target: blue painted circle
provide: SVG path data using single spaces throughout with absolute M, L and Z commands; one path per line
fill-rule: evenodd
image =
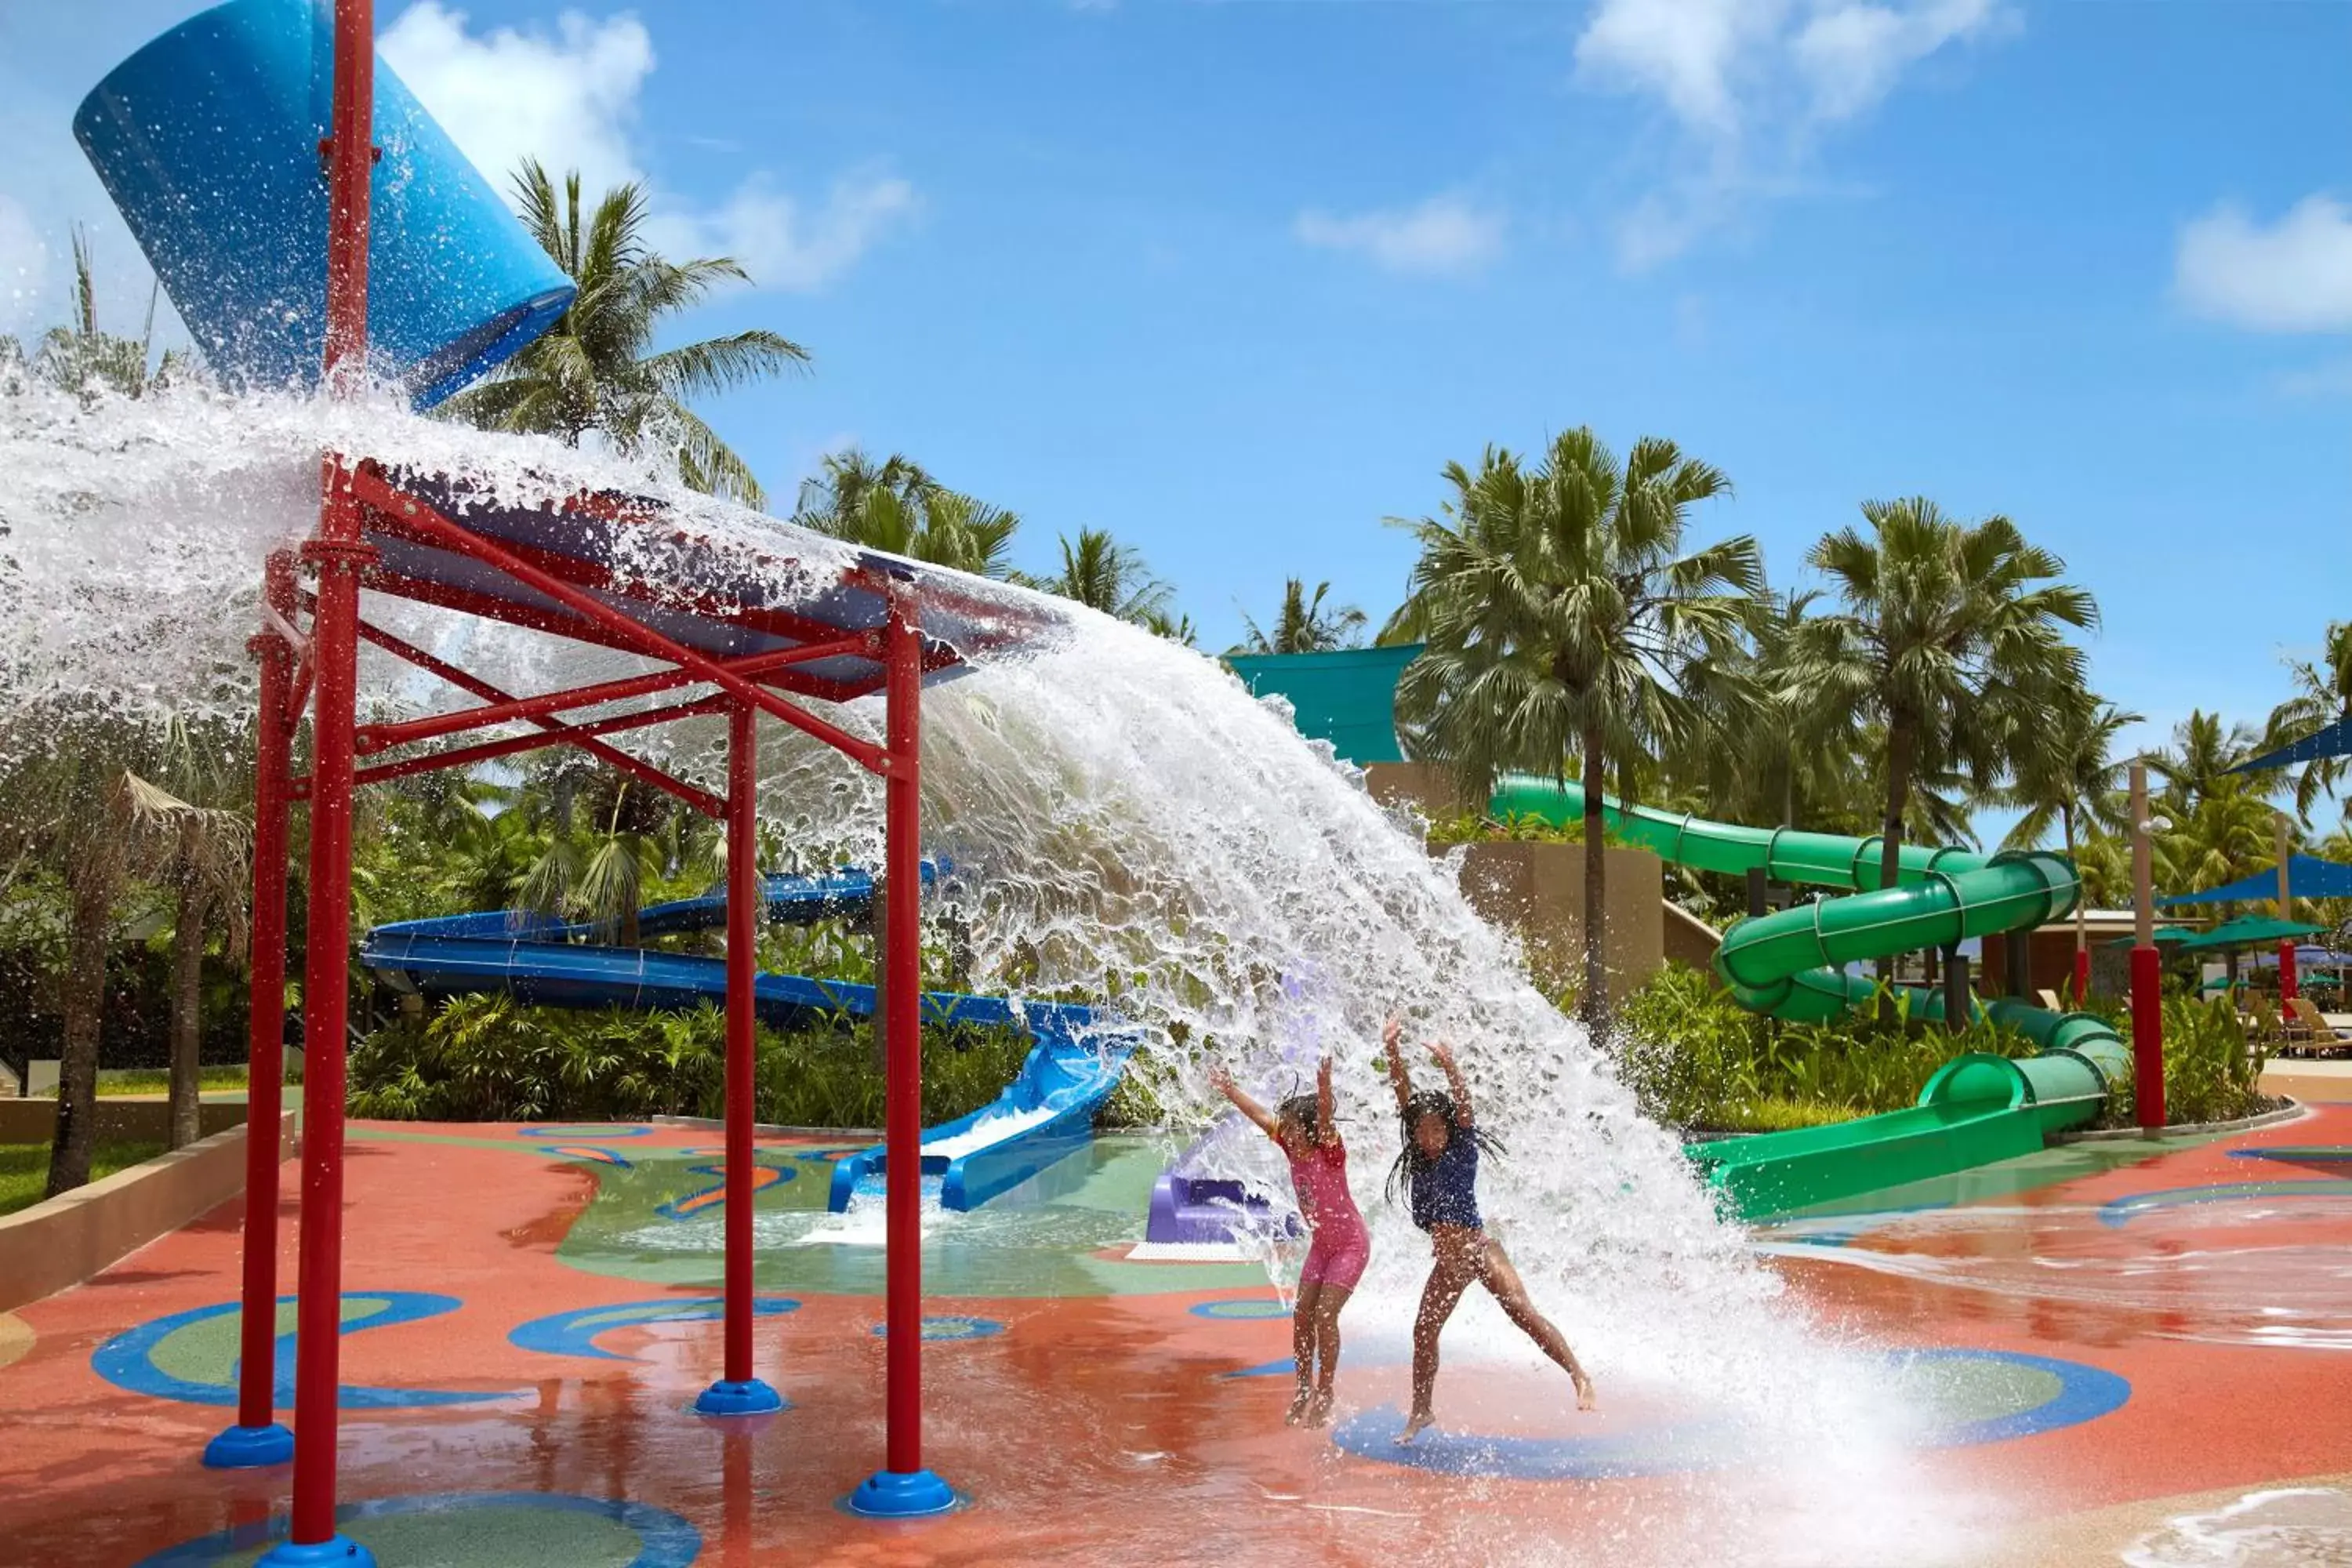
M 509 1331 L 509 1341 L 520 1349 L 543 1353 L 622 1360 L 633 1359 L 602 1348 L 594 1342 L 602 1333 L 620 1328 L 677 1322 L 699 1322 L 724 1319 L 724 1299 L 719 1297 L 676 1298 L 602 1305 L 572 1310 L 527 1321 Z M 800 1302 L 788 1297 L 757 1296 L 751 1302 L 754 1317 L 777 1316 L 798 1310 Z
M 689 1568 L 701 1551 L 699 1531 L 681 1516 L 642 1502 L 513 1490 L 509 1492 L 434 1494 L 362 1500 L 339 1506 L 335 1518 L 341 1527 L 373 1518 L 419 1513 L 460 1516 L 473 1510 L 530 1509 L 603 1515 L 635 1533 L 642 1550 L 628 1568 Z M 184 1542 L 142 1560 L 134 1568 L 194 1568 L 216 1563 L 220 1557 L 282 1539 L 289 1526 L 289 1517 L 280 1515 Z
M 649 1136 L 654 1130 L 646 1125 L 595 1123 L 523 1126 L 517 1129 L 515 1136 L 527 1140 L 556 1139 L 568 1141 L 598 1138 L 639 1138 Z
M 1003 1323 L 982 1318 L 958 1315 L 925 1316 L 921 1321 L 920 1339 L 926 1342 L 933 1342 L 976 1340 L 1000 1335 L 1006 1331 Z M 877 1323 L 869 1331 L 877 1338 L 887 1338 L 887 1323 Z
M 1192 1315 L 1217 1321 L 1260 1321 L 1289 1318 L 1292 1310 L 1277 1300 L 1251 1298 L 1213 1300 L 1196 1304 L 1190 1309 Z
M 109 1382 L 135 1394 L 193 1404 L 228 1406 L 239 1402 L 234 1354 L 222 1358 L 218 1382 L 199 1382 L 165 1372 L 153 1354 L 171 1335 L 213 1320 L 236 1317 L 242 1303 L 232 1301 L 167 1315 L 109 1338 L 91 1355 L 91 1370 Z M 463 1304 L 457 1298 L 428 1292 L 392 1290 L 345 1291 L 342 1301 L 373 1303 L 360 1315 L 342 1321 L 341 1334 L 426 1319 L 457 1310 Z M 510 1398 L 516 1391 L 481 1392 L 341 1385 L 337 1394 L 342 1409 L 378 1409 L 479 1404 Z M 276 1337 L 274 1401 L 279 1409 L 292 1407 L 298 1337 L 289 1331 Z M 279 1297 L 279 1305 L 292 1304 L 295 1297 Z
M 1524 1437 L 1430 1428 L 1408 1447 L 1394 1443 L 1403 1417 L 1394 1406 L 1360 1413 L 1332 1430 L 1333 1445 L 1357 1457 L 1449 1475 L 1532 1480 L 1623 1479 L 1730 1467 L 1748 1456 L 1752 1443 L 1736 1426 L 1704 1415 L 1583 1436 Z M 1915 1441 L 1922 1448 L 1948 1448 L 2004 1441 L 2077 1425 L 2107 1415 L 2129 1400 L 2130 1384 L 2119 1375 L 2084 1363 L 2014 1352 L 1964 1349 L 1935 1349 L 1888 1356 L 1890 1368 L 1997 1366 L 2045 1373 L 2054 1380 L 2054 1392 L 2038 1404 L 1974 1419 L 1929 1426 Z
M 2297 1180 L 2217 1184 L 2133 1194 L 2106 1203 L 2097 1212 L 2102 1225 L 2119 1228 L 2142 1215 L 2177 1206 L 2212 1204 L 2262 1202 L 2278 1199 L 2352 1198 L 2352 1179 L 2329 1177 Z

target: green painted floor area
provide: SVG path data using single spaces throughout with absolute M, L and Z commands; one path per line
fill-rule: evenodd
M 1264 1284 L 1266 1274 L 1258 1265 L 1130 1263 L 1117 1256 L 1141 1237 L 1152 1185 L 1168 1156 L 1156 1139 L 1106 1137 L 1044 1173 L 1031 1189 L 1006 1194 L 970 1213 L 927 1213 L 923 1264 L 927 1296 L 1034 1299 L 1202 1291 Z M 579 1270 L 656 1284 L 717 1288 L 720 1283 L 724 1203 L 696 1200 L 721 1184 L 714 1152 L 610 1143 L 632 1162 L 627 1168 L 581 1163 L 598 1178 L 598 1191 L 558 1247 L 558 1258 Z M 826 1148 L 764 1148 L 758 1159 L 786 1175 L 760 1192 L 756 1203 L 757 1289 L 770 1293 L 882 1295 L 885 1283 L 882 1213 L 879 1205 L 844 1215 L 826 1211 L 831 1168 Z

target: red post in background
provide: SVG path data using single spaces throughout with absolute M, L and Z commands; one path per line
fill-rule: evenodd
M 756 1028 L 757 935 L 764 910 L 757 861 L 757 709 L 740 700 L 730 706 L 727 810 L 727 902 L 724 1209 L 723 1375 L 698 1398 L 697 1410 L 709 1415 L 753 1415 L 782 1408 L 783 1402 L 774 1389 L 753 1374 L 754 1241 L 755 1195 L 753 1128 L 756 1117 Z
M 2074 954 L 2073 974 L 2074 1003 L 2078 1007 L 2084 1005 L 2087 999 L 2090 973 L 2090 953 L 2079 948 Z
M 373 552 L 362 539 L 362 516 L 346 466 L 331 457 L 323 461 L 320 531 L 301 552 L 319 573 L 311 635 L 314 757 L 304 991 L 305 1060 L 295 1421 L 295 1467 L 290 1546 L 268 1554 L 282 1561 L 313 1562 L 336 1536 L 336 1501 L 351 856 L 359 573 Z M 330 142 L 326 383 L 337 394 L 352 388 L 365 354 L 373 63 L 372 0 L 336 0 Z M 345 1555 L 352 1563 L 373 1561 L 355 1545 Z
M 2160 954 L 2154 943 L 2153 859 L 2146 765 L 2136 762 L 2130 767 L 2130 800 L 2133 821 L 2133 865 L 2135 893 L 2135 944 L 2130 956 L 2130 1005 L 2135 1068 L 2135 1096 L 2139 1126 L 2150 1133 L 2161 1129 L 2167 1121 L 2163 1050 Z
M 293 1434 L 275 1421 L 275 1373 L 280 1149 L 282 1134 L 284 994 L 287 957 L 288 826 L 292 715 L 289 710 L 295 653 L 282 631 L 268 625 L 247 644 L 259 664 L 257 723 L 247 1135 L 237 1417 L 205 1449 L 205 1463 L 215 1468 L 251 1468 L 283 1463 L 293 1455 Z M 265 600 L 278 623 L 291 626 L 298 598 L 292 560 L 283 552 L 271 554 L 266 568 Z
M 2274 834 L 2278 868 L 2277 918 L 2283 922 L 2293 922 L 2294 917 L 2290 880 L 2290 868 L 2292 849 L 2290 820 L 2284 812 L 2274 813 Z M 2295 938 L 2290 935 L 2281 938 L 2278 948 L 2281 995 L 2283 1004 L 2294 1001 L 2300 995 Z
M 886 1468 L 863 1482 L 848 1500 L 857 1512 L 887 1517 L 910 1517 L 942 1512 L 957 1505 L 957 1496 L 946 1482 L 922 1467 L 921 1331 L 922 1327 L 921 1224 L 922 1208 L 920 887 L 920 706 L 922 692 L 922 646 L 918 610 L 910 593 L 893 587 L 887 630 L 886 896 L 882 1001 L 887 1068 L 885 1163 L 887 1264 L 886 1292 Z

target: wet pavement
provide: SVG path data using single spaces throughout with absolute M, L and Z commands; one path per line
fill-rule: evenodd
M 1819 1316 L 1865 1330 L 1937 1480 L 1912 1523 L 1857 1542 L 1833 1527 L 1852 1500 L 1791 1496 L 1727 1430 L 1668 1391 L 1613 1384 L 1601 1417 L 1528 1423 L 1525 1367 L 1449 1358 L 1440 1434 L 1410 1454 L 1389 1442 L 1405 1390 L 1400 1342 L 1352 1329 L 1339 1417 L 1328 1434 L 1286 1429 L 1287 1321 L 1257 1265 L 1128 1261 L 1164 1150 L 1144 1141 L 1107 1140 L 1022 1203 L 948 1218 L 927 1243 L 926 1459 L 970 1495 L 970 1507 L 932 1521 L 881 1526 L 836 1506 L 882 1454 L 879 1221 L 823 1212 L 830 1163 L 852 1143 L 774 1139 L 761 1145 L 759 1369 L 793 1404 L 776 1415 L 711 1423 L 688 1408 L 718 1370 L 718 1135 L 684 1127 L 359 1125 L 351 1144 L 342 1377 L 344 1528 L 384 1563 L 603 1568 L 810 1563 L 1385 1563 L 1405 1552 L 1460 1563 L 2352 1563 L 2352 1104 L 2224 1138 L 2084 1143 L 1806 1215 L 1759 1235 L 1759 1247 Z M 0 1563 L 246 1563 L 273 1538 L 289 1473 L 205 1471 L 196 1456 L 232 1415 L 239 1205 L 230 1204 L 77 1289 L 0 1318 Z M 290 1203 L 281 1279 L 296 1277 Z

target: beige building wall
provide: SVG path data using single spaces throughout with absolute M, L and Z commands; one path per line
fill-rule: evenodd
M 1581 973 L 1584 847 L 1571 844 L 1480 840 L 1465 847 L 1461 884 L 1466 899 L 1484 919 L 1518 931 L 1539 973 L 1548 979 L 1573 982 Z M 1662 861 L 1645 850 L 1611 847 L 1608 853 L 1605 954 L 1613 989 L 1633 986 L 1663 968 L 1669 957 L 1701 967 L 1711 962 L 1719 937 L 1709 926 L 1664 899 Z M 1385 807 L 1410 805 L 1433 822 L 1450 820 L 1466 810 L 1449 771 L 1434 763 L 1376 763 L 1366 769 L 1368 791 Z

